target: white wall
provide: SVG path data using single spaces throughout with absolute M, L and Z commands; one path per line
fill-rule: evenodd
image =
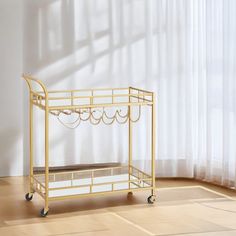
M 22 113 L 23 109 L 22 102 L 22 82 L 20 78 L 22 71 L 22 49 L 22 35 L 23 37 L 22 31 L 23 27 L 22 22 L 22 11 L 23 9 L 21 1 L 11 0 L 6 0 L 4 1 L 0 1 L 0 105 L 1 103 L 0 118 L 0 176 L 18 175 L 22 175 L 24 170 L 23 151 L 23 142 Z

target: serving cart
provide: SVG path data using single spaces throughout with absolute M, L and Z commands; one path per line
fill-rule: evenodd
M 104 89 L 100 88 L 94 89 L 72 90 L 48 91 L 45 85 L 39 80 L 27 74 L 23 74 L 23 79 L 27 82 L 29 89 L 29 140 L 30 154 L 29 191 L 25 196 L 27 201 L 32 200 L 35 191 L 44 199 L 45 203 L 44 207 L 39 214 L 44 217 L 48 214 L 50 201 L 59 200 L 120 192 L 126 192 L 130 195 L 133 191 L 146 190 L 151 190 L 151 194 L 147 199 L 148 203 L 152 204 L 156 200 L 155 191 L 155 98 L 154 93 L 144 90 L 132 87 L 124 88 L 108 88 Z M 76 128 L 81 122 L 86 121 L 96 125 L 102 123 L 110 125 L 116 122 L 123 124 L 128 123 L 128 164 L 112 167 L 81 170 L 53 171 L 49 168 L 49 115 L 56 116 L 59 121 L 68 128 Z M 150 107 L 151 117 L 151 173 L 146 173 L 133 165 L 132 151 L 133 147 L 132 138 L 132 124 L 140 119 L 142 106 Z M 33 109 L 34 105 L 44 111 L 45 127 L 45 151 L 43 173 L 34 173 L 34 163 L 33 148 L 34 144 L 33 135 Z M 61 115 L 65 116 L 74 114 L 78 118 L 69 123 L 63 121 Z M 133 109 L 139 110 L 134 118 Z M 108 114 L 108 109 L 113 110 L 113 115 Z M 125 115 L 121 108 L 126 108 Z

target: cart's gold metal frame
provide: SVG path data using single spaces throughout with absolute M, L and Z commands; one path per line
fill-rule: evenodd
M 49 209 L 49 201 L 103 194 L 118 192 L 130 192 L 140 190 L 151 190 L 151 195 L 148 199 L 149 204 L 155 201 L 155 136 L 156 125 L 155 104 L 155 97 L 154 93 L 145 90 L 132 87 L 126 88 L 117 88 L 68 90 L 48 91 L 45 85 L 39 80 L 32 77 L 31 75 L 23 74 L 22 78 L 27 82 L 29 89 L 29 124 L 30 156 L 29 193 L 26 194 L 26 199 L 31 200 L 35 191 L 45 200 L 45 204 L 44 208 L 41 212 L 41 216 L 46 216 Z M 118 115 L 126 120 L 120 123 L 128 122 L 128 146 L 129 150 L 128 157 L 128 166 L 110 167 L 109 168 L 86 170 L 49 173 L 49 113 L 58 116 L 62 113 L 66 114 L 70 114 L 75 111 L 79 116 L 84 112 L 88 114 L 87 120 L 94 124 L 98 124 L 102 121 L 107 124 L 112 124 L 114 120 L 119 120 Z M 132 165 L 132 151 L 133 147 L 132 132 L 132 123 L 138 121 L 141 115 L 136 119 L 132 119 L 132 107 L 151 106 L 151 173 L 150 175 L 140 170 Z M 33 150 L 34 146 L 33 133 L 33 106 L 38 107 L 44 111 L 45 127 L 45 170 L 44 174 L 34 174 L 34 161 Z M 128 179 L 117 181 L 106 181 L 102 183 L 95 183 L 96 178 L 95 176 L 99 171 L 110 172 L 111 177 L 116 170 L 122 174 L 124 170 L 128 175 Z M 104 109 L 110 107 L 127 107 L 127 115 L 122 115 L 117 111 L 110 122 L 106 123 L 103 118 L 108 117 L 104 110 L 100 118 L 93 117 L 93 109 Z M 88 193 L 68 195 L 58 196 L 50 196 L 50 191 L 71 189 L 88 188 Z M 88 175 L 88 183 L 82 185 L 74 184 L 75 176 L 83 174 Z M 53 182 L 62 181 L 62 176 L 64 181 L 71 181 L 70 185 L 59 187 L 52 187 L 49 185 Z M 93 189 L 98 186 L 109 186 L 111 190 L 105 191 L 93 192 Z M 116 186 L 123 183 L 129 187 L 123 189 L 116 189 Z M 92 116 L 96 122 L 92 122 L 91 118 Z

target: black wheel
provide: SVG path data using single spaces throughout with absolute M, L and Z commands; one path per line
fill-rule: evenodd
M 154 195 L 152 195 L 148 197 L 147 200 L 149 204 L 153 204 L 156 200 L 156 196 Z
M 40 211 L 40 215 L 43 217 L 46 217 L 48 213 L 48 211 L 45 212 L 44 208 Z
M 128 197 L 132 197 L 133 196 L 133 192 L 128 192 L 127 195 Z
M 128 192 L 127 194 L 127 198 L 132 198 L 133 194 L 133 192 Z
M 28 201 L 31 201 L 33 198 L 33 194 L 32 193 L 28 193 L 25 195 L 25 199 Z

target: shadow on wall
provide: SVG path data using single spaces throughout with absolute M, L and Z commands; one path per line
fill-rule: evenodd
M 46 80 L 48 85 L 55 86 L 63 81 L 63 83 L 69 86 L 73 86 L 75 82 L 79 80 L 79 87 L 86 87 L 108 85 L 131 85 L 134 72 L 137 77 L 134 82 L 144 82 L 145 74 L 145 56 L 139 60 L 135 55 L 135 51 L 140 51 L 140 55 L 145 54 L 144 41 L 146 33 L 144 24 L 145 12 L 138 12 L 139 17 L 135 23 L 133 21 L 134 13 L 132 13 L 134 5 L 131 1 L 117 1 L 113 2 L 106 0 L 98 1 L 70 1 L 55 0 L 51 1 L 40 1 L 40 3 L 35 3 L 29 0 L 26 8 L 24 41 L 25 43 L 25 52 L 24 69 L 40 76 Z M 136 1 L 143 4 L 145 8 L 145 1 Z M 136 22 L 140 21 L 140 25 Z
M 23 165 L 23 160 L 19 157 L 23 156 L 20 154 L 23 152 L 22 148 L 22 144 L 21 133 L 19 129 L 10 127 L 0 131 L 0 141 L 1 139 L 0 146 L 0 151 L 1 149 L 0 157 L 1 161 L 0 170 L 0 176 L 22 175 Z
M 104 0 L 98 1 L 78 0 L 53 0 L 33 1 L 27 0 L 25 7 L 24 32 L 24 72 L 30 72 L 44 81 L 50 89 L 61 88 L 59 89 L 93 87 L 122 87 L 135 85 L 145 87 L 147 83 L 146 79 L 147 71 L 145 38 L 146 32 L 145 24 L 146 16 L 146 1 L 116 1 Z M 51 160 L 51 165 L 61 165 L 79 163 L 119 161 L 127 158 L 127 144 L 126 139 L 119 138 L 114 143 L 114 135 L 126 137 L 126 130 L 116 126 L 112 127 L 92 127 L 88 125 L 80 127 L 78 132 L 69 132 L 63 128 L 59 129 L 58 124 L 51 123 L 51 131 L 50 136 L 51 140 L 51 156 L 57 156 L 57 160 Z M 44 122 L 38 121 L 38 127 L 34 127 L 38 134 L 36 142 L 40 145 L 39 140 L 43 138 L 42 128 Z M 101 158 L 93 150 L 94 142 L 101 150 Z M 38 149 L 37 155 L 42 161 L 43 149 Z M 27 118 L 25 117 L 25 127 L 27 127 Z M 114 146 L 121 146 L 122 151 Z M 28 132 L 24 128 L 26 137 Z M 27 106 L 24 113 L 27 114 Z M 145 156 L 145 149 L 142 154 Z M 41 161 L 36 162 L 40 165 Z
M 22 69 L 22 38 L 23 34 L 22 29 L 22 18 L 23 5 L 18 1 L 11 0 L 7 1 L 0 1 L 0 53 L 1 51 L 0 63 L 1 67 L 0 72 L 0 105 L 1 109 L 0 114 L 1 115 L 0 122 L 0 176 L 18 175 L 22 175 L 23 171 L 23 156 L 22 123 L 22 84 L 20 80 L 20 76 Z

